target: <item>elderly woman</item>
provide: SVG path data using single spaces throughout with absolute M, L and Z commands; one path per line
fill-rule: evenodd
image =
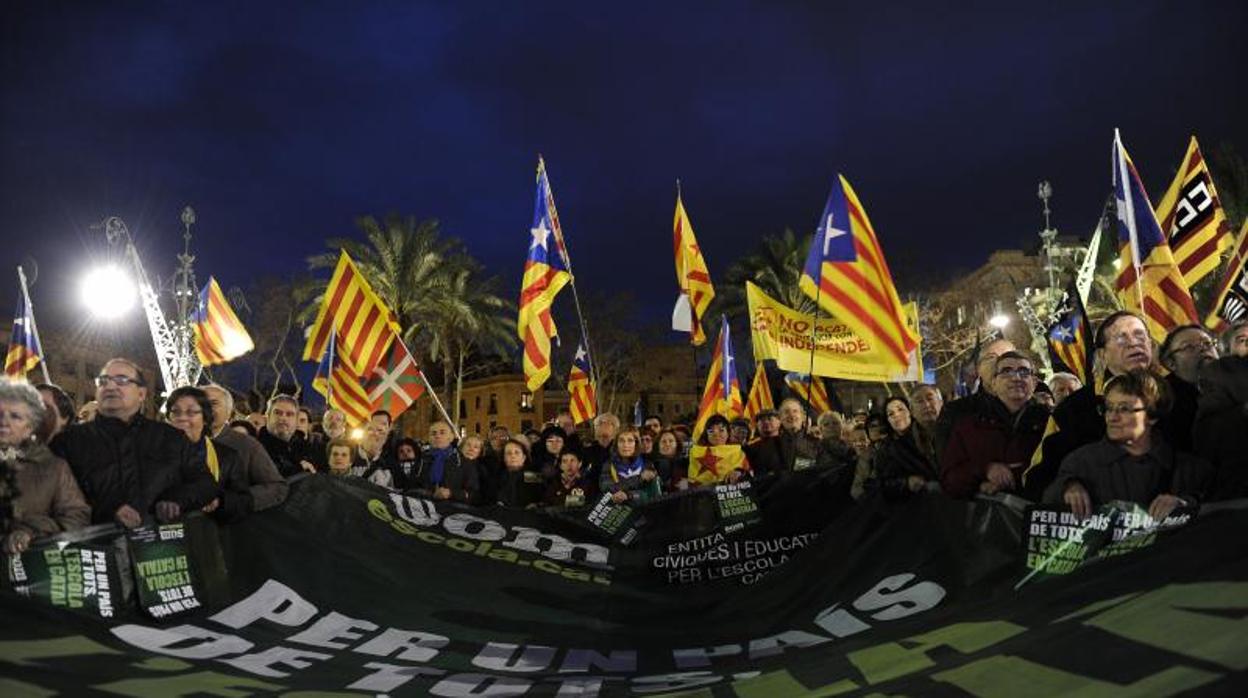
M 907 399 L 894 395 L 884 402 L 884 411 L 887 422 L 886 437 L 880 444 L 875 459 L 877 483 L 884 496 L 889 499 L 900 499 L 924 489 L 928 482 L 939 481 L 939 471 L 937 467 L 932 438 L 925 428 L 914 419 Z
M 601 492 L 611 494 L 613 501 L 618 503 L 627 501 L 644 502 L 658 497 L 660 493 L 660 486 L 656 471 L 651 463 L 644 458 L 640 451 L 640 432 L 634 427 L 626 427 L 619 432 L 610 449 L 610 456 L 603 467 L 599 483 Z M 724 432 L 726 441 L 727 430 L 725 426 Z
M 234 449 L 216 442 L 206 435 L 206 425 L 213 424 L 213 408 L 207 394 L 199 388 L 186 386 L 172 391 L 166 401 L 166 412 L 168 421 L 184 433 L 208 468 L 217 484 L 217 493 L 213 500 L 203 507 L 203 511 L 226 523 L 233 522 L 241 519 L 253 511 L 253 498 L 239 455 Z
M 497 499 L 499 505 L 517 508 L 524 508 L 535 506 L 540 500 L 543 492 L 541 474 L 532 468 L 529 461 L 529 443 L 527 439 L 511 437 L 504 444 L 502 453 L 504 470 L 498 484 Z
M 1169 409 L 1170 398 L 1165 381 L 1145 368 L 1116 376 L 1106 384 L 1102 409 L 1106 425 L 1106 438 L 1072 451 L 1062 462 L 1057 477 L 1046 492 L 1045 501 L 1068 504 L 1076 516 L 1087 518 L 1098 505 L 1114 500 L 1130 501 L 1145 507 L 1153 519 L 1161 521 L 1176 507 L 1195 504 L 1209 484 L 1212 469 L 1203 460 L 1175 450 L 1163 440 L 1156 425 Z
M 16 496 L 12 503 L 12 518 L 3 541 L 3 550 L 9 554 L 21 554 L 35 538 L 84 527 L 90 522 L 90 507 L 65 461 L 55 456 L 46 446 L 35 439 L 34 435 L 45 420 L 45 406 L 37 390 L 27 384 L 0 379 L 0 459 L 13 471 Z

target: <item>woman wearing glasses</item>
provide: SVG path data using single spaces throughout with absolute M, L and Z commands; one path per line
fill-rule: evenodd
M 183 432 L 191 443 L 197 461 L 205 463 L 217 486 L 216 496 L 201 509 L 225 523 L 238 521 L 253 511 L 253 499 L 240 457 L 234 449 L 216 442 L 207 436 L 205 426 L 213 423 L 213 408 L 206 392 L 199 388 L 186 386 L 178 388 L 171 392 L 166 401 L 166 415 L 169 422 Z
M 1117 375 L 1106 384 L 1103 410 L 1106 438 L 1077 449 L 1063 460 L 1058 475 L 1046 496 L 1047 501 L 1068 504 L 1077 517 L 1086 518 L 1098 505 L 1116 500 L 1133 502 L 1147 508 L 1151 517 L 1160 522 L 1177 507 L 1195 504 L 1202 495 L 1209 481 L 1210 468 L 1203 460 L 1173 449 L 1162 437 L 1156 425 L 1169 409 L 1171 399 L 1165 381 L 1150 371 L 1142 370 Z

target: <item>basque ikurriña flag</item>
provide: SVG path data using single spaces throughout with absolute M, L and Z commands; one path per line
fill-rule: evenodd
M 252 339 L 230 306 L 215 278 L 209 277 L 208 282 L 199 294 L 197 306 L 191 318 L 195 339 L 195 350 L 202 365 L 207 366 L 223 364 L 252 350 L 254 346 Z
M 597 416 L 596 390 L 591 377 L 592 373 L 589 353 L 582 342 L 578 347 L 572 363 L 567 385 L 570 396 L 570 412 L 575 424 L 580 424 Z
M 1092 384 L 1093 351 L 1091 326 L 1076 285 L 1072 283 L 1067 291 L 1065 301 L 1055 314 L 1055 321 L 1048 328 L 1046 338 L 1051 360 L 1056 370 L 1068 372 L 1078 377 L 1083 384 Z
M 725 315 L 721 322 L 721 329 L 713 352 L 711 364 L 700 402 L 698 415 L 694 426 L 693 437 L 695 441 L 701 436 L 707 421 L 712 415 L 719 414 L 731 420 L 741 416 L 744 409 L 737 376 L 735 359 L 730 336 L 729 325 Z
M 1138 173 L 1115 128 L 1113 147 L 1113 183 L 1115 191 L 1121 264 L 1115 287 L 1121 301 L 1126 309 L 1138 312 L 1145 318 L 1151 337 L 1160 344 L 1170 330 L 1180 325 L 1197 323 L 1198 319 L 1190 293 L 1159 225 Z
M 812 242 L 800 282 L 801 289 L 825 311 L 844 323 L 856 334 L 881 351 L 881 357 L 904 371 L 909 366 L 909 355 L 918 345 L 918 338 L 908 325 L 905 312 L 897 293 L 881 248 L 864 208 L 846 179 L 837 175 Z
M 550 311 L 555 297 L 571 278 L 565 244 L 555 204 L 543 161 L 539 156 L 534 213 L 520 296 L 517 326 L 518 334 L 523 344 L 523 365 L 527 388 L 533 392 L 541 387 L 551 374 L 551 340 L 559 336 Z
M 424 378 L 417 363 L 402 340 L 396 337 L 387 356 L 378 364 L 364 386 L 372 411 L 385 410 L 395 421 L 414 402 L 422 396 L 426 389 Z
M 20 295 L 7 351 L 4 370 L 5 374 L 12 377 L 25 378 L 27 373 L 37 367 L 42 359 L 42 351 L 34 330 L 33 310 L 24 290 Z

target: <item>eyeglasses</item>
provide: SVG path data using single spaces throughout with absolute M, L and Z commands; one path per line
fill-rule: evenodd
M 110 382 L 120 387 L 124 387 L 130 385 L 143 386 L 143 382 L 137 378 L 120 374 L 115 375 L 103 374 L 95 376 L 94 381 L 97 387 L 104 387 Z
M 1035 372 L 1029 367 L 1020 366 L 1018 367 L 1009 367 L 998 369 L 995 375 L 999 377 L 1004 376 L 1009 376 L 1025 380 L 1034 376 Z
M 1190 352 L 1206 352 L 1211 350 L 1217 345 L 1211 340 L 1206 339 L 1189 343 L 1176 347 L 1171 350 L 1171 354 Z
M 1143 407 L 1133 407 L 1125 405 L 1099 405 L 1098 410 L 1103 416 L 1118 416 L 1145 412 L 1147 408 Z
M 195 409 L 174 409 L 169 411 L 169 415 L 172 417 L 192 417 L 202 415 L 204 410 L 200 409 Z
M 1146 330 L 1137 330 L 1132 332 L 1121 332 L 1107 339 L 1111 343 L 1120 346 L 1124 346 L 1132 344 L 1147 344 L 1150 340 L 1150 336 Z

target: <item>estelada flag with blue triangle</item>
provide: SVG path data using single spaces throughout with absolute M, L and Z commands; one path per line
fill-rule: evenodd
M 519 337 L 523 344 L 522 363 L 528 389 L 534 391 L 541 387 L 551 374 L 551 341 L 559 336 L 550 311 L 555 297 L 571 278 L 565 242 L 543 160 L 539 157 L 534 213 L 522 282 L 517 327 Z
M 229 304 L 215 278 L 209 277 L 208 282 L 200 292 L 196 308 L 190 318 L 195 338 L 195 351 L 202 365 L 207 366 L 223 364 L 254 349 L 254 342 Z
M 908 366 L 910 353 L 918 344 L 919 338 L 909 326 L 880 245 L 863 206 L 845 177 L 837 174 L 812 242 L 799 284 L 806 295 L 815 300 L 820 308 L 845 324 L 856 334 L 880 350 L 881 358 L 904 371 Z
M 1072 283 L 1068 288 L 1063 303 L 1054 314 L 1055 320 L 1049 327 L 1045 335 L 1051 360 L 1056 370 L 1068 372 L 1078 377 L 1083 384 L 1090 384 L 1093 361 L 1092 333 L 1090 323 L 1076 284 Z
M 570 371 L 567 385 L 570 397 L 569 409 L 575 425 L 580 424 L 597 416 L 597 407 L 595 386 L 592 380 L 590 357 L 585 345 L 581 342 L 574 357 Z
M 4 373 L 9 376 L 24 378 L 28 372 L 37 367 L 42 359 L 42 350 L 34 329 L 33 310 L 24 289 L 20 294 L 5 361 Z
M 375 368 L 372 374 L 365 383 L 364 388 L 368 395 L 371 411 L 385 410 L 394 421 L 425 393 L 426 388 L 425 379 L 417 363 L 401 338 L 395 337 L 387 354 Z
M 721 322 L 721 329 L 712 356 L 712 361 L 699 405 L 699 410 L 693 431 L 693 437 L 696 442 L 705 428 L 706 422 L 712 415 L 719 414 L 731 420 L 741 416 L 744 410 L 736 369 L 736 365 L 728 321 L 724 315 Z

